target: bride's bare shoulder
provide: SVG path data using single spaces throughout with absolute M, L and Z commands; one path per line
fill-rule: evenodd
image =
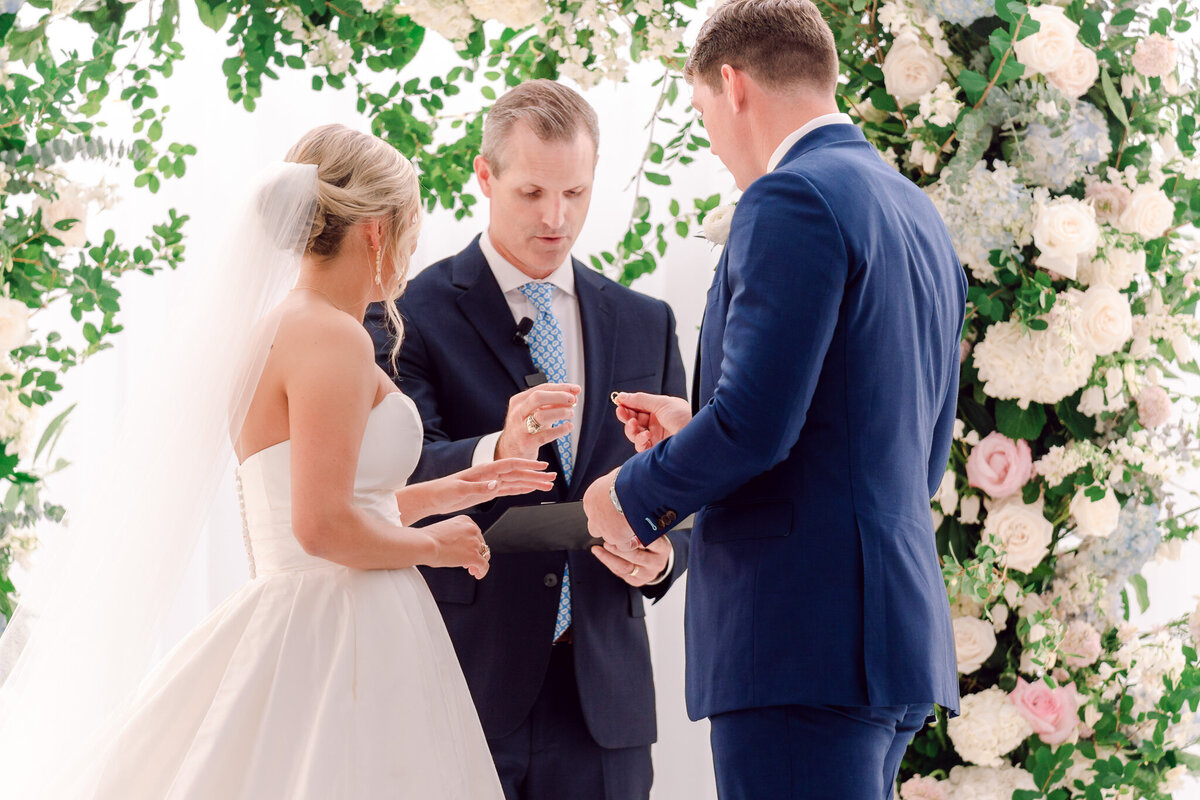
M 374 366 L 374 346 L 369 332 L 351 316 L 333 307 L 324 300 L 292 296 L 278 308 L 279 322 L 274 348 L 280 356 L 303 356 L 305 360 L 344 359 L 356 364 L 361 361 L 365 366 Z

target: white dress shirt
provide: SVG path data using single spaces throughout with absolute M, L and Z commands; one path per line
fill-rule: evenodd
M 570 255 L 545 281 L 556 286 L 552 301 L 552 310 L 562 331 L 567 382 L 578 385 L 584 389 L 580 394 L 573 419 L 574 428 L 569 438 L 572 455 L 577 456 L 580 430 L 585 398 L 583 346 L 582 329 L 572 261 Z M 498 253 L 486 229 L 480 238 L 480 247 L 513 315 L 515 324 L 526 317 L 536 321 L 538 311 L 531 301 L 520 291 L 521 287 L 533 280 Z M 494 461 L 495 448 L 501 432 L 497 432 L 483 437 L 474 451 L 473 466 Z
M 776 149 L 768 162 L 766 173 L 772 172 L 791 148 L 804 136 L 817 128 L 833 124 L 855 124 L 850 116 L 839 112 L 819 116 L 812 119 L 784 139 Z

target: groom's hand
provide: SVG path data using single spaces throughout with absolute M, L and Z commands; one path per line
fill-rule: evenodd
M 603 546 L 592 546 L 591 551 L 612 573 L 633 587 L 640 587 L 660 581 L 670 561 L 672 546 L 669 538 L 664 536 L 656 540 L 644 549 L 637 549 L 625 552 L 618 552 L 613 545 L 607 543 Z
M 617 393 L 613 399 L 617 406 L 616 413 L 618 419 L 624 426 L 625 434 L 639 453 L 651 448 L 681 430 L 692 418 L 690 405 L 687 401 L 676 397 L 643 393 Z
M 588 519 L 589 531 L 593 537 L 601 538 L 607 543 L 612 545 L 612 552 L 625 553 L 642 548 L 642 544 L 637 538 L 622 513 L 617 510 L 612 501 L 610 491 L 618 470 L 614 471 L 596 480 L 586 491 L 583 501 L 584 509 Z

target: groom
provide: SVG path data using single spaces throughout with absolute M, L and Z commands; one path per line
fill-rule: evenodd
M 588 213 L 597 158 L 598 124 L 595 113 L 579 94 L 550 80 L 521 83 L 497 100 L 486 116 L 476 174 L 490 207 L 488 228 L 461 252 L 433 265 L 414 278 L 398 305 L 405 319 L 404 342 L 396 369 L 389 362 L 390 345 L 379 306 L 368 311 L 367 323 L 376 341 L 378 362 L 419 407 L 425 428 L 424 449 L 413 480 L 437 478 L 501 456 L 543 457 L 558 476 L 552 493 L 501 499 L 471 515 L 486 530 L 509 506 L 580 499 L 590 483 L 634 454 L 611 410 L 610 392 L 620 390 L 683 396 L 685 379 L 670 307 L 612 282 L 571 258 L 570 251 Z M 643 601 L 662 597 L 687 564 L 687 534 L 673 534 L 636 553 L 615 554 L 605 550 L 494 555 L 487 579 L 477 582 L 462 569 L 422 569 L 456 647 L 508 800 L 647 800 L 652 779 L 650 746 L 656 737 L 655 702 Z
M 592 486 L 584 499 L 592 529 L 614 553 L 653 544 L 677 521 L 698 510 L 691 546 L 687 618 L 687 700 L 692 718 L 708 717 L 721 799 L 778 798 L 877 800 L 891 796 L 903 752 L 935 705 L 956 709 L 958 693 L 949 610 L 928 505 L 947 464 L 956 405 L 966 282 L 943 223 L 925 194 L 885 163 L 834 101 L 839 61 L 830 29 L 810 0 L 732 0 L 718 7 L 701 32 L 684 70 L 713 147 L 743 191 L 711 290 L 701 337 L 697 412 L 672 399 L 635 395 L 618 397 L 628 433 L 647 449 Z

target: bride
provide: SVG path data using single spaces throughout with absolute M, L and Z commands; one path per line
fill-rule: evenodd
M 181 311 L 180 329 L 144 389 L 155 401 L 127 411 L 128 421 L 107 472 L 119 473 L 71 525 L 75 538 L 46 583 L 30 593 L 0 642 L 0 675 L 9 670 L 0 692 L 0 793 L 21 798 L 456 798 L 482 800 L 502 795 L 477 716 L 439 612 L 415 565 L 462 567 L 481 579 L 488 570 L 488 550 L 476 525 L 464 516 L 413 529 L 418 518 L 449 513 L 501 496 L 551 488 L 543 462 L 507 459 L 428 483 L 403 487 L 419 456 L 423 429 L 414 404 L 376 367 L 371 339 L 361 324 L 369 301 L 391 301 L 400 294 L 419 226 L 419 190 L 412 165 L 381 139 L 330 124 L 307 133 L 252 192 L 229 249 L 202 277 Z M 162 620 L 192 549 L 232 442 L 251 581 L 222 604 L 142 681 Z M 136 473 L 119 475 L 124 462 Z

